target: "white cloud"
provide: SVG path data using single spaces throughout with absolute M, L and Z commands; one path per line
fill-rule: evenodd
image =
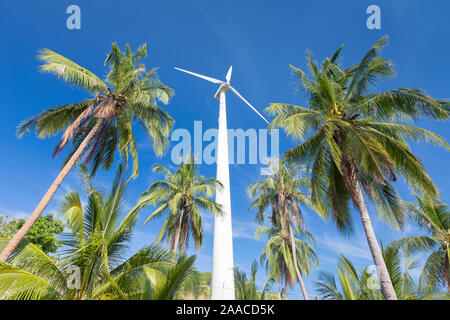
M 240 238 L 256 240 L 254 235 L 258 225 L 256 222 L 233 219 L 232 224 L 233 238 Z M 203 229 L 206 233 L 213 234 L 214 228 L 214 217 L 211 213 L 207 213 L 202 216 Z
M 7 218 L 25 219 L 27 219 L 31 213 L 27 212 L 14 210 L 10 210 L 2 208 L 1 207 L 0 215 L 7 216 L 9 217 Z
M 243 238 L 255 240 L 254 234 L 256 229 L 258 225 L 254 222 L 249 221 L 245 221 L 233 219 L 232 224 L 233 238 Z M 214 216 L 211 214 L 206 214 L 202 216 L 203 230 L 207 233 L 212 234 L 214 230 Z
M 233 232 L 233 238 L 243 238 L 255 240 L 255 238 L 254 233 L 258 226 L 256 222 L 249 221 L 245 221 L 237 220 L 233 219 L 233 226 L 232 224 Z
M 202 222 L 203 230 L 207 233 L 211 233 L 213 232 L 214 220 L 214 216 L 210 213 L 205 213 L 202 217 Z
M 316 237 L 318 246 L 330 251 L 332 251 L 337 254 L 341 254 L 347 257 L 355 258 L 357 259 L 371 261 L 372 259 L 369 249 L 365 242 L 363 240 L 353 239 L 349 239 L 347 240 L 339 238 L 331 237 L 329 235 L 325 235 L 320 237 Z
M 256 229 L 258 225 L 254 222 L 250 221 L 245 221 L 233 219 L 232 224 L 233 238 L 242 238 L 255 240 L 254 234 Z M 211 214 L 206 214 L 202 216 L 203 230 L 207 233 L 212 234 L 214 230 L 214 216 Z

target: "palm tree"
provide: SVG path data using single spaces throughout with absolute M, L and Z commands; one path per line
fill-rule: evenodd
M 175 299 L 184 300 L 210 300 L 211 291 L 211 272 L 199 272 L 195 270 L 190 273 L 188 278 L 184 281 L 182 286 L 176 295 Z
M 388 274 L 372 225 L 365 201 L 364 193 L 378 205 L 378 213 L 388 222 L 398 228 L 402 226 L 404 217 L 399 200 L 399 196 L 390 182 L 396 180 L 398 175 L 403 176 L 411 187 L 417 190 L 424 190 L 437 197 L 438 190 L 425 170 L 423 164 L 412 152 L 407 141 L 431 143 L 443 146 L 448 150 L 449 146 L 440 136 L 417 126 L 394 122 L 398 120 L 406 121 L 418 118 L 448 119 L 449 102 L 432 98 L 419 89 L 398 89 L 381 93 L 369 92 L 379 80 L 393 76 L 392 62 L 379 56 L 380 50 L 387 44 L 387 37 L 382 37 L 367 53 L 359 63 L 346 69 L 342 69 L 338 60 L 342 47 L 338 49 L 331 59 L 326 58 L 321 66 L 314 62 L 310 53 L 307 59 L 311 76 L 307 77 L 303 71 L 295 67 L 291 67 L 308 99 L 308 107 L 277 103 L 271 105 L 266 109 L 276 116 L 269 128 L 282 127 L 290 135 L 303 140 L 301 144 L 287 151 L 285 155 L 289 162 L 305 163 L 311 170 L 312 202 L 321 202 L 323 207 L 327 208 L 341 231 L 351 231 L 351 223 L 349 212 L 350 199 L 359 211 L 369 247 L 380 277 L 382 289 L 387 299 L 396 299 L 396 295 Z
M 191 278 L 191 274 L 196 272 L 192 265 L 195 261 L 195 255 L 188 258 L 180 256 L 176 263 L 171 263 L 172 253 L 154 244 L 139 250 L 136 254 L 125 261 L 123 266 L 110 269 L 111 279 L 107 279 L 102 270 L 95 269 L 85 277 L 95 278 L 96 282 L 90 281 L 95 287 L 78 289 L 76 280 L 74 278 L 78 271 L 72 268 L 69 261 L 61 262 L 41 251 L 36 245 L 30 243 L 25 246 L 13 257 L 6 262 L 0 262 L 0 299 L 5 300 L 75 300 L 82 299 L 109 300 L 113 299 L 152 300 L 170 300 L 175 299 L 184 282 Z M 84 283 L 88 280 L 81 276 L 80 283 Z M 3 246 L 7 243 L 0 239 L 0 245 Z M 89 267 L 83 264 L 83 268 Z
M 294 234 L 301 228 L 305 230 L 301 208 L 301 204 L 306 204 L 312 208 L 312 205 L 306 196 L 306 194 L 300 190 L 310 185 L 308 180 L 305 176 L 299 177 L 303 170 L 295 165 L 287 166 L 283 161 L 278 165 L 271 164 L 273 176 L 257 182 L 249 186 L 247 191 L 251 199 L 257 198 L 252 203 L 249 209 L 257 208 L 257 222 L 262 223 L 264 219 L 264 212 L 268 207 L 272 210 L 271 221 L 275 230 L 279 229 L 281 233 L 289 236 L 290 242 L 290 250 L 294 263 L 290 263 L 294 268 L 298 278 L 304 298 L 308 301 L 308 296 L 302 278 L 302 273 L 297 264 L 297 253 L 294 249 L 296 240 Z M 296 278 L 289 275 L 288 279 L 294 279 Z
M 113 162 L 116 149 L 127 159 L 130 154 L 133 160 L 133 175 L 138 176 L 138 151 L 131 125 L 136 121 L 142 124 L 146 132 L 152 140 L 154 150 L 158 155 L 162 154 L 168 142 L 167 138 L 173 126 L 173 119 L 155 103 L 158 100 L 166 104 L 174 92 L 159 81 L 155 67 L 147 72 L 140 62 L 147 54 L 145 43 L 133 54 L 128 45 L 124 54 L 114 42 L 105 62 L 109 67 L 109 71 L 104 82 L 93 73 L 61 55 L 48 49 L 43 49 L 37 57 L 45 63 L 40 67 L 42 71 L 52 73 L 70 84 L 87 90 L 94 97 L 77 103 L 59 106 L 45 111 L 21 123 L 17 131 L 19 136 L 34 130 L 41 139 L 64 131 L 61 141 L 55 148 L 53 156 L 61 152 L 68 142 L 72 139 L 72 149 L 68 156 L 62 169 L 29 218 L 0 254 L 0 261 L 5 261 L 24 237 L 37 219 L 45 209 L 63 180 L 83 154 L 87 163 L 92 163 L 92 175 L 100 166 L 108 170 Z
M 262 252 L 260 260 L 262 264 L 265 264 L 268 279 L 277 279 L 280 287 L 283 287 L 283 291 L 286 296 L 288 287 L 292 289 L 297 277 L 301 283 L 302 293 L 305 300 L 309 299 L 301 276 L 308 276 L 312 269 L 313 265 L 319 266 L 319 260 L 315 252 L 315 240 L 311 233 L 306 231 L 301 233 L 302 240 L 294 237 L 294 245 L 292 245 L 292 238 L 285 230 L 278 227 L 273 227 L 259 226 L 255 233 L 257 240 L 263 235 L 267 236 L 268 240 Z
M 320 272 L 318 277 L 319 281 L 315 282 L 316 289 L 321 298 L 328 300 L 384 300 L 385 298 L 377 283 L 377 277 L 373 275 L 369 268 L 364 268 L 358 273 L 355 267 L 349 259 L 341 254 L 337 267 L 339 287 L 335 278 L 332 274 L 325 272 Z M 382 249 L 385 262 L 398 299 L 405 300 L 411 300 L 436 298 L 441 296 L 420 292 L 411 277 L 409 271 L 417 267 L 417 260 L 413 260 L 403 259 L 404 265 L 402 268 L 402 257 L 398 247 L 393 242 L 390 245 Z
M 272 279 L 268 278 L 263 287 L 261 291 L 258 290 L 256 283 L 256 274 L 258 270 L 258 265 L 256 261 L 253 261 L 251 268 L 250 277 L 248 280 L 246 273 L 235 267 L 235 294 L 237 300 L 265 300 L 268 288 L 268 286 L 272 281 Z
M 186 162 L 182 160 L 178 169 L 173 173 L 168 169 L 159 164 L 153 165 L 153 171 L 160 172 L 165 174 L 164 180 L 160 180 L 153 183 L 145 193 L 141 195 L 141 200 L 152 201 L 158 201 L 156 205 L 158 207 L 148 218 L 145 223 L 168 212 L 166 219 L 157 238 L 157 243 L 165 239 L 170 240 L 170 249 L 176 252 L 179 247 L 182 253 L 184 253 L 188 242 L 189 235 L 192 235 L 196 249 L 201 248 L 203 241 L 203 234 L 202 221 L 200 210 L 216 214 L 222 214 L 222 206 L 211 199 L 215 192 L 216 188 L 221 188 L 222 184 L 217 179 L 211 178 L 206 178 L 198 174 L 196 165 L 193 157 L 189 156 Z
M 196 256 L 189 257 L 179 256 L 175 264 L 171 262 L 174 253 L 152 244 L 140 250 L 127 259 L 123 257 L 128 251 L 138 212 L 147 204 L 140 201 L 121 219 L 125 205 L 123 197 L 128 181 L 124 181 L 123 170 L 119 167 L 112 189 L 106 197 L 92 187 L 88 195 L 87 205 L 83 208 L 78 192 L 72 191 L 64 199 L 61 204 L 61 211 L 67 219 L 70 231 L 63 239 L 66 249 L 60 253 L 59 259 L 47 255 L 34 244 L 21 245 L 6 262 L 0 262 L 0 298 L 5 299 L 173 299 L 183 284 L 196 271 L 192 268 Z M 0 245 L 7 245 L 4 240 Z
M 421 196 L 415 195 L 416 203 L 405 203 L 408 214 L 412 220 L 416 222 L 419 227 L 429 233 L 429 235 L 406 237 L 394 241 L 395 245 L 402 246 L 407 254 L 414 254 L 421 251 L 430 253 L 424 265 L 420 279 L 420 283 L 433 290 L 441 285 L 447 286 L 447 292 L 450 293 L 450 269 L 449 265 L 450 257 L 450 209 L 445 203 L 426 194 Z

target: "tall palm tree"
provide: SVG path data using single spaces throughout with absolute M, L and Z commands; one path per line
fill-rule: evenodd
M 141 123 L 152 140 L 154 149 L 157 154 L 162 154 L 168 142 L 167 138 L 173 126 L 173 119 L 155 103 L 158 100 L 166 104 L 174 92 L 159 81 L 155 67 L 147 72 L 140 62 L 147 54 L 145 43 L 133 54 L 128 45 L 123 53 L 114 42 L 111 51 L 104 62 L 110 68 L 104 82 L 93 73 L 61 55 L 48 49 L 43 49 L 37 57 L 45 63 L 40 67 L 42 71 L 52 73 L 70 84 L 87 90 L 94 97 L 77 103 L 59 106 L 45 111 L 21 123 L 18 129 L 18 136 L 34 130 L 41 139 L 64 131 L 61 141 L 55 148 L 53 156 L 61 152 L 68 143 L 72 140 L 72 149 L 58 175 L 27 221 L 12 239 L 0 255 L 0 261 L 5 261 L 24 237 L 37 219 L 45 209 L 65 177 L 83 154 L 86 162 L 92 164 L 92 175 L 100 166 L 108 170 L 113 162 L 116 149 L 127 159 L 130 154 L 133 160 L 133 175 L 138 176 L 138 151 L 132 128 L 134 121 Z
M 428 235 L 417 236 L 401 238 L 393 242 L 396 245 L 402 246 L 407 254 L 414 254 L 420 251 L 430 253 L 424 265 L 419 282 L 424 286 L 433 289 L 439 287 L 440 285 L 447 286 L 447 292 L 450 293 L 450 268 L 449 264 L 450 258 L 450 209 L 445 203 L 426 194 L 420 196 L 416 195 L 416 203 L 405 203 L 408 214 L 412 220 L 416 222 L 419 227 L 427 232 Z
M 337 266 L 338 284 L 335 278 L 332 274 L 325 272 L 320 272 L 318 277 L 319 281 L 315 282 L 316 289 L 321 298 L 329 300 L 384 300 L 385 298 L 377 283 L 377 278 L 372 274 L 370 269 L 364 268 L 358 273 L 355 267 L 349 259 L 341 255 Z M 441 296 L 430 293 L 424 293 L 419 290 L 410 276 L 409 271 L 417 267 L 417 260 L 402 259 L 398 246 L 392 243 L 382 250 L 384 259 L 398 299 L 405 300 L 411 300 L 437 298 L 443 298 Z M 405 265 L 402 267 L 402 260 Z
M 262 181 L 255 182 L 248 187 L 248 193 L 251 199 L 254 199 L 249 209 L 257 208 L 257 221 L 262 223 L 264 219 L 264 213 L 267 208 L 271 208 L 271 222 L 276 230 L 280 230 L 281 234 L 285 234 L 289 236 L 290 242 L 290 247 L 289 251 L 292 253 L 292 261 L 289 265 L 293 266 L 301 287 L 301 289 L 304 297 L 307 301 L 308 297 L 302 278 L 302 273 L 298 266 L 297 259 L 297 250 L 294 250 L 296 240 L 294 234 L 301 229 L 305 230 L 301 206 L 303 204 L 313 207 L 306 195 L 302 190 L 307 188 L 309 184 L 308 179 L 304 176 L 300 176 L 303 170 L 296 165 L 287 166 L 283 161 L 278 165 L 271 164 L 273 176 L 269 177 Z M 293 279 L 290 275 L 287 279 Z
M 164 180 L 160 180 L 153 183 L 145 193 L 141 195 L 141 200 L 152 201 L 158 201 L 156 205 L 157 209 L 149 216 L 145 223 L 155 218 L 167 213 L 167 217 L 157 238 L 157 243 L 165 239 L 170 240 L 170 249 L 176 252 L 178 248 L 184 253 L 188 242 L 189 235 L 191 235 L 197 249 L 201 247 L 203 242 L 203 235 L 202 220 L 200 210 L 216 214 L 222 214 L 222 206 L 211 199 L 217 188 L 221 188 L 222 184 L 216 178 L 207 178 L 198 174 L 194 159 L 191 155 L 186 162 L 182 160 L 178 169 L 173 173 L 168 169 L 159 164 L 153 165 L 153 171 L 165 174 Z
M 261 254 L 261 263 L 265 265 L 268 279 L 277 279 L 280 287 L 283 286 L 283 291 L 286 296 L 288 287 L 292 289 L 294 284 L 298 278 L 302 291 L 305 300 L 309 299 L 301 276 L 307 276 L 311 271 L 313 266 L 319 266 L 319 260 L 315 252 L 315 240 L 311 233 L 306 231 L 301 233 L 302 240 L 294 236 L 294 245 L 292 245 L 292 237 L 285 230 L 278 227 L 273 227 L 259 226 L 255 233 L 258 240 L 262 235 L 266 235 L 268 240 Z
M 313 59 L 311 53 L 307 58 L 310 74 L 309 78 L 301 69 L 291 66 L 294 74 L 298 78 L 302 90 L 308 96 L 307 107 L 302 107 L 289 104 L 273 103 L 266 109 L 276 116 L 269 128 L 282 127 L 290 135 L 303 140 L 301 144 L 287 151 L 285 155 L 288 161 L 304 163 L 311 169 L 312 200 L 323 204 L 333 216 L 337 225 L 341 231 L 349 231 L 351 227 L 349 212 L 350 199 L 359 212 L 370 250 L 380 276 L 383 292 L 388 299 L 397 299 L 373 229 L 364 194 L 375 201 L 378 206 L 378 213 L 388 222 L 398 228 L 402 226 L 404 216 L 399 201 L 399 196 L 390 182 L 397 180 L 397 175 L 403 176 L 411 187 L 417 190 L 424 190 L 437 196 L 438 190 L 425 170 L 423 164 L 412 152 L 407 141 L 422 142 L 443 146 L 449 151 L 449 145 L 438 135 L 417 126 L 394 122 L 412 120 L 417 118 L 448 119 L 449 101 L 432 98 L 419 89 L 399 89 L 378 93 L 370 92 L 379 80 L 393 76 L 392 62 L 379 56 L 380 50 L 387 44 L 387 37 L 382 37 L 367 53 L 359 63 L 346 69 L 342 69 L 339 62 L 341 46 L 331 58 L 326 58 L 320 67 Z
M 70 231 L 63 239 L 66 249 L 61 252 L 58 258 L 48 256 L 33 244 L 21 245 L 9 258 L 7 262 L 0 262 L 0 298 L 5 299 L 150 299 L 172 299 L 191 274 L 195 274 L 193 267 L 195 257 L 178 256 L 176 263 L 172 263 L 173 253 L 152 244 L 140 250 L 127 259 L 123 256 L 128 252 L 134 226 L 139 212 L 147 203 L 139 201 L 130 211 L 123 215 L 125 204 L 123 197 L 128 181 L 124 181 L 123 170 L 119 167 L 112 189 L 106 196 L 91 187 L 84 209 L 78 192 L 72 191 L 61 202 L 61 212 L 66 217 Z M 3 240 L 0 246 L 7 245 Z

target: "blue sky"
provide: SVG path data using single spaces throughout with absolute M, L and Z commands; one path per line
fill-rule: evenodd
M 192 78 L 173 69 L 176 65 L 223 80 L 229 66 L 233 65 L 232 84 L 261 112 L 271 101 L 305 105 L 304 96 L 295 95 L 289 64 L 305 67 L 305 49 L 310 49 L 318 60 L 330 55 L 343 43 L 344 66 L 356 63 L 375 41 L 384 34 L 390 35 L 390 44 L 382 54 L 396 64 L 397 77 L 381 85 L 378 90 L 420 87 L 433 97 L 448 98 L 450 80 L 448 58 L 450 28 L 448 18 L 450 2 L 442 0 L 430 2 L 406 0 L 286 1 L 213 1 L 199 0 L 177 1 L 111 1 L 74 1 L 1 1 L 0 6 L 0 27 L 3 31 L 0 44 L 2 113 L 0 120 L 0 143 L 4 151 L 0 171 L 0 214 L 25 218 L 32 211 L 60 169 L 62 157 L 51 160 L 52 151 L 59 137 L 42 140 L 31 134 L 19 140 L 15 136 L 15 127 L 23 120 L 51 106 L 79 101 L 87 97 L 86 92 L 73 88 L 50 75 L 37 72 L 36 51 L 45 47 L 60 53 L 101 76 L 105 74 L 104 59 L 114 41 L 122 47 L 128 43 L 134 48 L 146 41 L 150 56 L 144 61 L 149 66 L 158 66 L 160 78 L 177 92 L 172 101 L 165 109 L 176 119 L 175 128 L 193 129 L 193 121 L 202 120 L 204 130 L 217 126 L 218 105 L 213 96 L 217 88 L 212 84 Z M 260 178 L 258 165 L 234 165 L 230 167 L 235 264 L 247 272 L 253 260 L 258 258 L 265 241 L 254 241 L 254 212 L 247 212 L 250 201 L 245 193 L 246 186 Z M 346 238 L 339 235 L 331 223 L 322 222 L 313 212 L 306 212 L 307 227 L 316 237 L 322 270 L 334 271 L 337 254 L 344 253 L 359 266 L 371 265 L 371 260 L 358 217 L 354 215 L 356 233 Z M 138 129 L 137 138 L 140 149 L 140 176 L 131 184 L 128 194 L 128 202 L 131 206 L 155 178 L 151 171 L 153 163 L 170 164 L 170 151 L 160 160 L 153 155 L 149 140 Z M 449 175 L 445 165 L 449 158 L 446 152 L 431 146 L 414 145 L 413 149 L 421 158 L 445 199 L 449 199 Z M 236 97 L 228 94 L 228 128 L 264 128 L 264 123 Z M 133 250 L 153 241 L 161 225 L 159 220 L 142 228 L 142 223 L 151 211 L 150 207 L 141 214 L 133 244 Z M 205 215 L 205 237 L 203 249 L 198 254 L 197 267 L 204 272 L 211 269 L 212 243 L 212 217 Z M 372 218 L 377 235 L 385 244 L 403 234 L 384 225 L 372 209 Z M 67 30 L 66 25 L 66 7 L 75 3 L 81 7 L 81 30 Z M 366 26 L 366 9 L 371 3 L 381 6 L 381 30 L 369 30 Z M 45 212 L 53 212 L 57 207 L 58 201 L 68 190 L 80 187 L 76 173 L 71 173 Z M 450 134 L 446 124 L 423 121 L 419 124 L 440 134 L 450 141 Z M 98 172 L 95 183 L 106 191 L 113 176 L 111 172 Z M 294 145 L 285 135 L 280 134 L 280 147 L 282 151 Z M 215 166 L 202 165 L 200 169 L 207 176 L 215 176 Z M 402 196 L 407 200 L 412 198 L 401 180 L 397 185 Z M 306 281 L 307 289 L 313 293 L 312 282 L 316 280 L 316 271 Z M 264 283 L 265 276 L 262 270 L 258 275 L 258 283 Z M 408 226 L 404 232 L 411 234 L 417 232 L 413 226 Z M 298 286 L 290 297 L 300 298 Z

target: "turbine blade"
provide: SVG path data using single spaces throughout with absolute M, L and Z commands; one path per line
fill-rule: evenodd
M 223 84 L 224 82 L 217 79 L 216 79 L 202 75 L 192 72 L 179 68 L 175 67 L 175 69 L 192 75 L 217 84 Z
M 269 124 L 268 120 L 259 112 L 258 112 L 256 108 L 255 108 L 244 98 L 232 87 L 230 85 L 229 89 L 230 89 L 240 98 L 254 111 L 268 124 Z
M 232 67 L 231 65 L 227 73 L 226 78 L 227 83 L 231 83 L 230 82 L 232 71 Z

